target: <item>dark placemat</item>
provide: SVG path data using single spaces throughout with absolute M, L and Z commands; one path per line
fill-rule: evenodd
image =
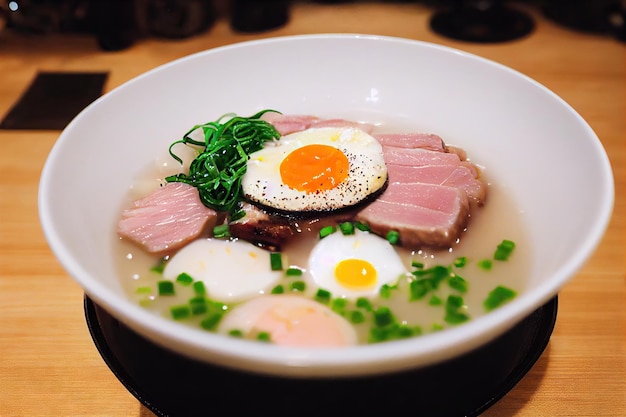
M 484 346 L 462 356 L 440 364 L 415 370 L 375 376 L 340 378 L 306 379 L 281 378 L 241 372 L 193 360 L 164 349 L 143 338 L 114 318 L 85 296 L 85 314 L 88 327 L 95 344 L 105 362 L 120 381 L 141 403 L 160 417 L 211 415 L 246 416 L 258 415 L 281 416 L 369 416 L 422 415 L 434 417 L 478 416 L 510 391 L 532 367 L 546 348 L 553 330 L 557 313 L 557 296 L 506 333 Z
M 62 130 L 77 114 L 96 99 L 101 96 L 108 74 L 107 72 L 39 72 L 35 77 L 27 89 L 5 116 L 0 125 L 0 129 L 58 130 Z

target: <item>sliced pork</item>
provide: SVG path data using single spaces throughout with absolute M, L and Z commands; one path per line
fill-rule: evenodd
M 438 135 L 427 133 L 416 133 L 393 133 L 377 134 L 373 135 L 382 146 L 392 146 L 400 148 L 416 148 L 441 152 L 446 152 L 447 148 L 442 138 Z
M 249 203 L 244 203 L 242 209 L 246 216 L 229 224 L 229 229 L 231 236 L 245 240 L 258 245 L 272 249 L 279 250 L 284 243 L 296 233 L 287 218 L 275 215 L 271 215 L 259 208 Z
M 165 255 L 173 253 L 215 226 L 218 216 L 215 211 L 207 207 L 201 202 L 196 188 L 187 184 L 175 182 L 166 184 L 145 197 L 134 202 L 133 206 L 123 211 L 121 219 L 118 224 L 118 235 L 131 241 L 144 248 L 147 252 L 160 255 Z
M 373 124 L 353 121 L 339 118 L 329 119 L 322 119 L 318 117 L 309 115 L 297 115 L 284 114 L 273 112 L 267 112 L 262 115 L 261 119 L 273 125 L 281 135 L 285 135 L 305 130 L 311 128 L 333 127 L 346 128 L 353 127 L 358 128 L 369 134 L 376 128 Z

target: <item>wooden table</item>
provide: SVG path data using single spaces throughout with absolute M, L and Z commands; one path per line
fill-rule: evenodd
M 588 121 L 608 151 L 616 179 L 616 207 L 608 231 L 591 260 L 560 293 L 558 318 L 549 346 L 534 367 L 512 391 L 484 414 L 488 416 L 626 416 L 626 315 L 625 238 L 626 232 L 625 45 L 607 37 L 578 33 L 549 22 L 531 9 L 537 24 L 535 32 L 523 39 L 502 44 L 473 44 L 448 40 L 429 31 L 428 21 L 433 9 L 417 4 L 389 4 L 366 2 L 338 6 L 301 4 L 292 6 L 290 23 L 280 29 L 260 34 L 233 34 L 225 17 L 219 20 L 208 32 L 195 37 L 177 41 L 150 38 L 141 40 L 125 51 L 105 53 L 99 50 L 93 37 L 81 35 L 26 36 L 5 32 L 0 35 L 0 116 L 6 113 L 38 71 L 110 71 L 106 91 L 154 67 L 196 51 L 255 38 L 319 32 L 362 32 L 411 38 L 448 45 L 500 62 L 532 77 L 565 99 Z M 83 292 L 61 268 L 49 250 L 39 225 L 37 206 L 38 179 L 47 154 L 60 133 L 56 131 L 0 130 L 0 416 L 152 416 L 117 380 L 100 357 L 86 327 L 83 309 Z

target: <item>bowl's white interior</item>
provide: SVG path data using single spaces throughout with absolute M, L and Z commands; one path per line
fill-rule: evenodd
M 52 151 L 42 174 L 40 198 L 41 221 L 48 240 L 58 259 L 89 296 L 138 332 L 179 352 L 198 358 L 251 370 L 286 375 L 350 375 L 393 370 L 432 363 L 465 352 L 504 331 L 552 297 L 592 253 L 605 230 L 613 205 L 613 183 L 609 162 L 599 140 L 582 118 L 556 95 L 521 74 L 487 60 L 436 45 L 407 40 L 355 35 L 312 35 L 251 42 L 203 52 L 160 67 L 125 84 L 93 103 L 66 128 Z M 230 111 L 247 116 L 266 107 L 286 112 L 376 121 L 387 120 L 407 121 L 425 131 L 437 132 L 448 142 L 465 148 L 511 191 L 524 214 L 531 240 L 533 263 L 528 290 L 523 296 L 492 314 L 455 329 L 414 340 L 362 347 L 348 351 L 316 351 L 278 348 L 229 339 L 186 328 L 168 320 L 156 318 L 126 298 L 113 266 L 110 236 L 119 216 L 120 204 L 134 178 L 174 140 L 195 124 L 212 120 Z

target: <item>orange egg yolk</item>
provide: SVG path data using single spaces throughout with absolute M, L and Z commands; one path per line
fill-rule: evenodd
M 280 166 L 280 172 L 282 180 L 285 184 L 294 189 L 308 193 L 330 190 L 334 188 L 347 178 L 349 170 L 349 162 L 345 154 L 340 150 L 331 146 L 318 144 L 314 144 L 301 147 L 291 152 L 283 161 Z
M 373 265 L 367 261 L 359 259 L 345 259 L 338 263 L 335 268 L 335 278 L 339 284 L 347 288 L 356 289 L 368 289 L 374 286 L 377 280 L 377 272 Z

